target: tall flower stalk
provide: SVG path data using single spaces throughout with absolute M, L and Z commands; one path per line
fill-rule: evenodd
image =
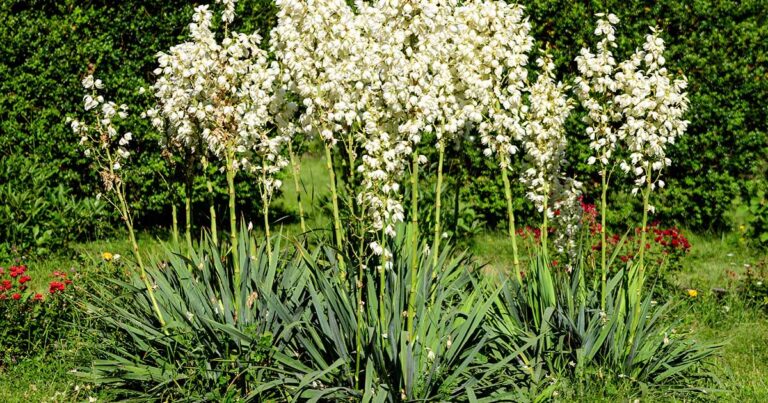
M 621 111 L 617 109 L 615 102 L 617 84 L 614 78 L 616 63 L 611 48 L 617 48 L 614 25 L 620 21 L 614 14 L 597 14 L 598 19 L 595 35 L 601 38 L 597 44 L 597 50 L 594 54 L 589 48 L 582 48 L 576 59 L 579 74 L 575 81 L 575 92 L 582 106 L 588 112 L 583 120 L 587 125 L 587 132 L 594 155 L 589 157 L 588 164 L 600 163 L 601 189 L 601 225 L 600 229 L 601 245 L 601 309 L 605 309 L 607 290 L 607 252 L 606 234 L 607 196 L 611 175 L 615 165 L 614 154 L 622 134 L 615 126 L 621 121 Z
M 666 148 L 686 132 L 688 121 L 682 119 L 688 108 L 688 98 L 685 92 L 687 85 L 686 77 L 674 77 L 665 66 L 666 61 L 663 55 L 665 48 L 664 42 L 657 30 L 652 28 L 646 39 L 642 49 L 638 49 L 632 57 L 620 64 L 616 79 L 620 94 L 617 98 L 617 103 L 622 109 L 625 121 L 621 129 L 629 155 L 627 159 L 621 162 L 620 167 L 625 173 L 634 175 L 633 194 L 641 193 L 643 200 L 643 213 L 641 239 L 638 255 L 638 264 L 637 282 L 641 288 L 644 281 L 645 263 L 644 259 L 647 246 L 647 229 L 648 214 L 653 212 L 654 208 L 650 203 L 650 195 L 658 187 L 663 187 L 664 183 L 660 178 L 663 169 L 671 166 L 671 161 L 666 155 Z
M 296 196 L 296 200 L 298 205 L 300 222 L 300 226 L 302 233 L 307 233 L 307 228 L 305 220 L 305 214 L 301 195 L 300 176 L 301 168 L 300 161 L 294 153 L 292 142 L 288 142 L 288 149 L 290 162 L 292 170 L 292 175 Z
M 542 215 L 541 240 L 544 253 L 548 253 L 549 220 L 555 216 L 552 201 L 552 197 L 562 176 L 562 169 L 565 164 L 565 150 L 567 143 L 564 126 L 572 108 L 571 102 L 565 94 L 567 87 L 561 82 L 555 82 L 554 65 L 549 55 L 545 55 L 537 59 L 537 65 L 541 70 L 537 79 L 528 89 L 530 106 L 525 116 L 523 146 L 525 153 L 525 165 L 521 180 L 528 188 L 527 196 Z
M 207 156 L 204 154 L 201 158 L 201 162 L 204 179 L 206 183 L 207 195 L 209 206 L 210 229 L 212 240 L 215 245 L 218 245 L 218 237 L 217 218 L 215 206 L 215 196 L 212 181 L 208 173 L 209 162 Z
M 510 179 L 512 158 L 518 151 L 518 144 L 524 136 L 523 115 L 527 107 L 523 104 L 523 92 L 526 85 L 529 54 L 533 47 L 533 38 L 530 34 L 531 27 L 521 6 L 499 1 L 469 1 L 458 7 L 456 13 L 456 75 L 460 80 L 465 101 L 462 109 L 468 121 L 475 125 L 480 135 L 484 156 L 494 158 L 498 165 L 502 178 L 507 209 L 508 230 L 512 245 L 515 278 L 522 284 L 521 268 L 517 245 L 514 210 Z
M 211 155 L 223 161 L 226 174 L 229 200 L 230 243 L 235 285 L 240 286 L 240 276 L 235 183 L 237 170 L 263 170 L 265 154 L 257 152 L 264 149 L 265 138 L 283 145 L 284 139 L 269 139 L 270 126 L 275 124 L 270 110 L 274 101 L 275 80 L 279 71 L 276 65 L 268 61 L 266 51 L 260 48 L 262 38 L 258 33 L 244 34 L 227 29 L 234 18 L 235 0 L 221 1 L 224 5 L 221 20 L 225 32 L 220 42 L 212 28 L 213 14 L 206 5 L 196 7 L 190 27 L 190 40 L 172 47 L 169 52 L 158 53 L 159 66 L 154 72 L 159 77 L 153 87 L 158 103 L 157 109 L 148 111 L 157 127 L 163 129 L 173 141 L 193 151 L 198 144 L 203 145 Z M 266 185 L 263 178 L 274 173 L 270 171 L 258 176 L 261 185 Z M 252 163 L 251 158 L 258 158 L 258 162 Z
M 68 120 L 74 133 L 80 137 L 80 145 L 85 148 L 85 155 L 93 160 L 97 164 L 104 189 L 107 194 L 103 196 L 118 212 L 127 230 L 133 253 L 140 271 L 139 276 L 144 284 L 157 319 L 161 327 L 165 327 L 165 321 L 156 299 L 153 286 L 149 281 L 135 234 L 133 219 L 130 208 L 125 196 L 125 172 L 124 165 L 130 157 L 128 146 L 132 140 L 132 133 L 119 134 L 114 121 L 118 119 L 125 119 L 127 115 L 127 105 L 117 105 L 113 102 L 107 101 L 98 92 L 104 88 L 102 81 L 89 74 L 83 79 L 82 84 L 86 92 L 84 99 L 84 110 L 91 114 L 91 122 L 76 120 Z

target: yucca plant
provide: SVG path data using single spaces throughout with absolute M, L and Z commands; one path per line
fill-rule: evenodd
M 635 390 L 642 391 L 650 388 L 684 392 L 706 390 L 699 380 L 713 376 L 707 367 L 709 358 L 717 353 L 720 344 L 702 344 L 688 338 L 683 332 L 675 330 L 675 324 L 669 320 L 670 304 L 658 305 L 652 299 L 652 292 L 642 299 L 635 297 L 624 273 L 637 271 L 631 265 L 618 271 L 606 284 L 606 310 L 601 310 L 602 286 L 596 282 L 586 283 L 581 272 L 584 268 L 583 260 L 572 273 L 555 270 L 544 253 L 536 253 L 530 264 L 528 274 L 522 286 L 511 280 L 504 281 L 491 316 L 495 331 L 499 333 L 502 350 L 496 354 L 517 351 L 516 365 L 506 371 L 521 383 L 521 389 L 529 391 L 529 400 L 537 400 L 551 395 L 560 387 L 555 380 L 566 376 L 575 381 L 582 380 L 590 374 L 610 374 L 614 378 L 628 381 Z
M 345 284 L 339 281 L 335 249 L 323 248 L 311 252 L 300 248 L 311 278 L 308 284 L 310 302 L 302 319 L 294 328 L 296 333 L 289 345 L 294 354 L 279 357 L 280 379 L 289 395 L 298 400 L 324 401 L 353 400 L 380 402 L 495 399 L 504 396 L 497 376 L 509 361 L 489 362 L 484 352 L 494 342 L 495 336 L 484 328 L 486 315 L 494 298 L 486 297 L 489 291 L 482 281 L 475 279 L 471 272 L 475 268 L 464 255 L 453 256 L 449 248 L 443 248 L 437 259 L 439 269 L 433 272 L 433 256 L 413 250 L 405 230 L 401 234 L 393 242 L 392 267 L 386 271 L 383 294 L 378 289 L 380 283 L 372 271 L 363 277 L 363 303 L 358 306 L 355 283 Z M 408 285 L 414 273 L 417 279 L 414 327 L 416 333 L 412 343 L 407 330 L 406 315 L 410 291 Z M 418 266 L 411 266 L 411 257 L 415 252 Z M 361 267 L 349 261 L 346 268 Z
M 122 391 L 126 397 L 154 400 L 158 399 L 219 400 L 227 398 L 264 399 L 277 393 L 270 367 L 274 352 L 290 331 L 280 319 L 291 319 L 296 306 L 301 305 L 307 277 L 301 267 L 302 262 L 289 255 L 281 255 L 279 238 L 271 250 L 256 247 L 246 231 L 240 231 L 241 283 L 233 283 L 233 263 L 219 253 L 217 246 L 207 235 L 188 260 L 181 251 L 168 249 L 165 261 L 153 261 L 148 272 L 160 308 L 166 320 L 166 327 L 161 327 L 152 311 L 146 291 L 137 277 L 127 282 L 108 278 L 94 284 L 95 294 L 84 306 L 102 325 L 103 338 L 106 342 L 100 346 L 101 359 L 95 360 L 90 367 L 81 369 L 79 374 L 98 384 L 108 384 Z

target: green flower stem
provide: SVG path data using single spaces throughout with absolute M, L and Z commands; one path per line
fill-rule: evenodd
M 357 296 L 356 311 L 356 360 L 356 371 L 355 382 L 356 388 L 359 388 L 360 375 L 361 371 L 362 345 L 362 329 L 363 325 L 362 321 L 363 305 L 363 285 L 364 277 L 363 277 L 365 266 L 362 257 L 359 262 L 356 285 Z M 364 237 L 360 237 L 359 250 L 359 256 L 362 256 L 365 246 Z
M 172 233 L 174 245 L 177 249 L 179 244 L 179 239 L 178 220 L 177 207 L 175 202 L 172 202 L 171 206 L 172 208 Z
M 385 308 L 386 286 L 386 274 L 387 258 L 386 251 L 382 256 L 378 270 L 379 274 L 379 323 L 382 338 L 386 332 L 386 315 Z M 382 231 L 380 234 L 380 245 L 386 249 L 385 245 L 387 235 Z
M 166 325 L 162 312 L 161 312 L 155 296 L 154 289 L 148 279 L 136 238 L 132 220 L 124 196 L 122 195 L 122 191 L 118 191 L 118 197 L 121 207 L 121 212 L 128 231 L 133 253 L 138 265 L 140 269 L 140 278 L 144 284 L 148 292 L 153 309 L 160 324 L 163 329 Z
M 419 176 L 419 154 L 414 150 L 412 157 L 411 188 L 411 268 L 411 279 L 407 318 L 407 329 L 410 341 L 413 342 L 415 338 L 414 328 L 415 310 L 418 282 L 418 266 L 419 262 L 418 239 L 418 210 Z
M 208 161 L 205 155 L 201 159 L 202 164 L 203 174 L 206 181 L 207 190 L 208 194 L 209 205 L 210 225 L 210 229 L 212 238 L 214 245 L 218 245 L 218 240 L 217 221 L 216 212 L 214 204 L 215 199 L 213 189 L 212 182 L 210 178 L 207 173 L 208 165 Z
M 343 242 L 339 209 L 338 200 L 338 196 L 336 184 L 336 176 L 334 170 L 330 145 L 325 141 L 326 167 L 329 174 L 333 211 L 335 243 L 337 250 L 337 258 L 342 280 L 346 278 L 345 266 L 341 254 L 343 250 Z
M 545 195 L 543 203 L 543 220 L 541 230 L 541 241 L 544 255 L 548 257 L 548 197 Z
M 125 182 L 119 179 L 114 184 L 114 190 L 118 199 L 119 205 L 111 204 L 117 208 L 128 231 L 129 237 L 132 247 L 132 251 L 139 267 L 140 271 L 139 277 L 144 284 L 150 299 L 155 314 L 162 328 L 165 328 L 166 324 L 154 293 L 154 289 L 148 279 L 136 238 L 129 207 L 124 195 L 124 190 Z M 105 149 L 109 173 L 111 178 L 119 178 L 114 171 L 114 161 L 108 146 Z M 164 333 L 168 336 L 168 331 L 164 329 Z
M 509 225 L 508 231 L 512 242 L 513 254 L 513 261 L 515 276 L 519 284 L 522 284 L 522 279 L 516 239 L 516 234 L 514 212 L 512 202 L 511 187 L 507 172 L 507 168 L 505 166 L 502 170 L 502 178 L 504 185 L 505 196 L 507 204 L 508 221 Z
M 262 167 L 262 182 L 263 184 L 261 194 L 262 192 L 262 211 L 264 223 L 266 238 L 266 247 L 268 255 L 268 261 L 271 266 L 272 262 L 272 258 L 271 237 L 269 221 L 269 209 L 270 199 L 267 193 L 266 184 L 266 167 Z
M 162 328 L 165 328 L 166 324 L 154 293 L 154 289 L 148 279 L 136 238 L 131 215 L 128 204 L 124 196 L 124 190 L 125 182 L 122 181 L 115 184 L 115 192 L 118 198 L 119 206 L 119 211 L 128 231 L 129 237 L 132 247 L 132 251 L 139 267 L 140 271 L 140 278 L 146 288 L 156 316 Z M 106 152 L 111 178 L 117 177 L 114 172 L 114 163 L 109 150 L 107 147 Z M 168 335 L 167 329 L 163 331 Z
M 186 257 L 190 258 L 193 247 L 192 246 L 191 228 L 192 224 L 191 212 L 192 208 L 193 176 L 193 160 L 191 155 L 188 155 L 186 178 L 185 195 L 185 236 L 187 244 L 187 250 Z
M 608 185 L 607 170 L 604 166 L 601 173 L 601 180 L 602 184 L 601 193 L 601 208 L 600 212 L 601 216 L 601 226 L 600 230 L 601 240 L 601 309 L 604 313 L 606 308 L 607 288 L 607 274 L 606 245 L 606 226 L 607 204 L 607 193 Z
M 646 247 L 647 233 L 647 225 L 649 206 L 649 200 L 652 187 L 652 179 L 650 169 L 650 163 L 646 167 L 646 188 L 643 194 L 643 213 L 642 224 L 641 243 L 639 253 L 640 272 L 644 271 L 644 256 Z
M 240 289 L 240 268 L 237 227 L 236 224 L 237 219 L 236 208 L 236 197 L 234 183 L 235 176 L 234 161 L 234 150 L 227 150 L 226 155 L 226 175 L 228 187 L 229 201 L 230 229 L 230 240 L 233 264 L 234 284 L 235 291 Z M 235 294 L 236 301 L 235 306 L 237 311 L 240 305 L 240 293 L 238 290 Z
M 347 198 L 347 203 L 351 211 L 351 215 L 354 216 L 355 212 L 356 203 L 354 203 L 354 189 L 356 177 L 355 164 L 355 159 L 354 140 L 352 135 L 350 132 L 347 137 L 346 146 L 348 161 L 347 160 L 348 168 L 348 174 L 347 183 L 348 185 L 346 194 Z
M 302 201 L 301 194 L 301 190 L 299 181 L 300 175 L 300 166 L 293 151 L 292 142 L 288 142 L 288 146 L 290 161 L 292 169 L 294 186 L 295 186 L 297 202 L 299 210 L 299 214 L 300 222 L 302 233 L 306 233 L 307 229 L 305 221 L 305 214 Z
M 436 188 L 435 213 L 435 218 L 434 237 L 432 250 L 434 270 L 437 270 L 437 266 L 439 257 L 439 248 L 441 237 L 442 228 L 441 227 L 441 198 L 443 175 L 443 170 L 445 150 L 445 140 L 441 139 L 439 142 L 439 147 L 438 168 Z

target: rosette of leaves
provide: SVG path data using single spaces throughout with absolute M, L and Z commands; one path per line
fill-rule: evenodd
M 617 274 L 608 280 L 606 310 L 601 310 L 599 283 L 584 281 L 585 259 L 580 259 L 581 263 L 572 273 L 557 270 L 543 253 L 539 251 L 530 261 L 529 270 L 522 286 L 511 280 L 505 282 L 497 300 L 493 315 L 494 327 L 501 337 L 502 352 L 519 351 L 515 361 L 517 365 L 509 369 L 510 374 L 526 384 L 531 399 L 561 393 L 578 393 L 572 386 L 564 387 L 561 378 L 574 382 L 588 382 L 600 378 L 604 382 L 621 384 L 636 393 L 646 393 L 651 390 L 672 393 L 706 392 L 706 382 L 713 377 L 709 359 L 717 354 L 721 344 L 704 344 L 692 339 L 683 331 L 675 329 L 678 324 L 672 318 L 672 303 L 657 305 L 651 292 L 643 299 L 637 298 L 636 281 L 623 281 L 625 274 L 633 271 L 629 266 L 616 269 Z M 623 264 L 615 251 L 609 262 L 610 266 Z M 635 305 L 639 305 L 639 315 L 635 315 Z
M 272 397 L 273 387 L 270 366 L 275 348 L 288 330 L 278 318 L 291 318 L 291 312 L 282 312 L 300 304 L 305 276 L 300 260 L 280 254 L 281 246 L 279 240 L 270 251 L 256 246 L 246 231 L 241 231 L 239 243 L 242 275 L 240 284 L 234 284 L 231 255 L 222 255 L 208 236 L 187 260 L 179 250 L 167 250 L 165 261 L 154 260 L 146 272 L 156 287 L 155 294 L 167 326 L 161 327 L 152 309 L 146 290 L 137 276 L 128 281 L 107 278 L 93 284 L 95 291 L 85 307 L 99 323 L 104 342 L 99 347 L 99 359 L 93 361 L 90 367 L 80 369 L 79 374 L 95 383 L 115 387 L 124 397 L 154 400 L 191 400 L 220 401 L 224 399 L 260 400 Z
M 311 251 L 300 249 L 310 276 L 308 286 L 309 302 L 301 320 L 293 326 L 296 332 L 290 341 L 288 349 L 296 354 L 277 358 L 279 378 L 289 395 L 298 400 L 321 401 L 351 400 L 369 402 L 430 401 L 497 401 L 508 392 L 498 376 L 509 360 L 489 361 L 485 353 L 494 344 L 495 335 L 486 329 L 486 315 L 494 298 L 488 298 L 489 289 L 471 274 L 475 268 L 465 255 L 453 255 L 449 248 L 443 248 L 437 260 L 439 269 L 433 273 L 433 256 L 412 249 L 408 232 L 403 228 L 389 246 L 393 252 L 391 269 L 386 269 L 383 283 L 371 269 L 357 285 L 355 276 L 347 283 L 339 281 L 336 253 L 332 248 L 324 247 Z M 410 292 L 416 292 L 415 338 L 410 342 L 405 314 Z M 418 280 L 414 291 L 408 288 L 414 270 Z M 411 266 L 412 253 L 418 253 L 418 266 Z M 360 266 L 349 260 L 346 267 L 350 269 Z M 358 290 L 362 293 L 362 303 L 358 304 Z

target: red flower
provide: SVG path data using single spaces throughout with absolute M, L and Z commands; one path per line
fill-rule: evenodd
M 31 277 L 27 275 L 24 275 L 20 277 L 18 281 L 21 284 L 25 284 L 23 283 L 27 282 L 31 280 Z
M 26 270 L 26 266 L 14 266 L 10 268 L 10 273 L 11 277 L 15 278 L 16 277 L 23 274 Z
M 14 293 L 12 296 L 12 297 L 14 300 L 18 300 L 22 297 L 21 296 L 19 293 Z
M 65 284 L 57 281 L 51 281 L 49 285 L 49 293 L 53 294 L 58 291 L 63 292 L 66 288 Z
M 39 293 L 36 293 L 33 298 L 36 301 L 42 301 L 43 299 L 43 295 Z
M 9 290 L 12 288 L 12 284 L 10 280 L 3 280 L 2 283 L 2 288 L 5 290 Z

